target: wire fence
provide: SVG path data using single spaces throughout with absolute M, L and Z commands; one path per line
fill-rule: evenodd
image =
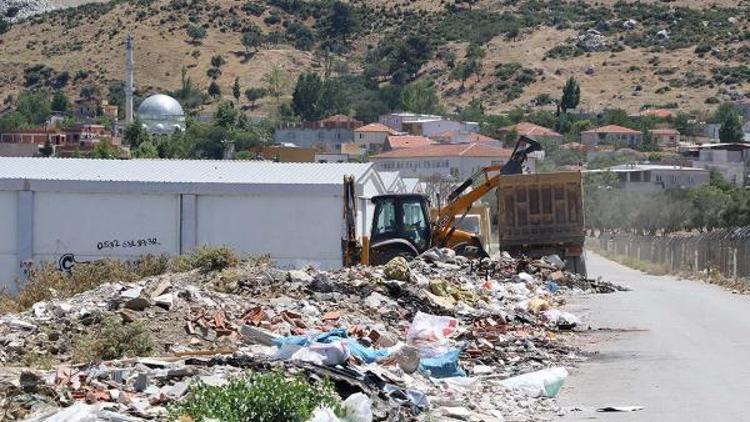
M 750 227 L 720 230 L 703 233 L 672 234 L 664 236 L 653 236 L 617 233 L 601 233 L 597 240 L 601 248 L 611 253 L 662 265 L 671 272 L 696 272 L 708 270 L 715 271 L 728 278 L 750 278 Z

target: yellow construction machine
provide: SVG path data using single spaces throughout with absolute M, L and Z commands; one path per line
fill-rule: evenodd
M 504 176 L 522 173 L 523 164 L 529 153 L 543 149 L 538 142 L 522 135 L 517 142 L 510 158 L 504 165 L 489 166 L 482 168 L 456 188 L 447 198 L 444 206 L 439 207 L 432 220 L 430 218 L 430 205 L 427 196 L 419 194 L 388 194 L 375 196 L 370 199 L 375 206 L 369 236 L 363 236 L 362 241 L 357 240 L 355 226 L 356 205 L 353 180 L 344 180 L 344 215 L 346 231 L 342 244 L 343 248 L 344 266 L 359 264 L 381 265 L 398 256 L 412 258 L 435 246 L 452 248 L 460 255 L 479 257 L 488 256 L 477 234 L 456 229 L 456 225 L 469 211 L 474 203 L 496 188 Z

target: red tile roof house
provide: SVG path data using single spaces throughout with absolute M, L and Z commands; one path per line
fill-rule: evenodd
M 642 140 L 642 132 L 616 125 L 605 126 L 581 132 L 581 143 L 588 146 L 598 145 L 600 143 L 614 145 L 621 145 L 634 146 L 640 144 Z
M 404 133 L 399 132 L 381 123 L 373 123 L 359 127 L 354 130 L 354 143 L 370 152 L 375 153 L 383 151 L 387 138 L 391 136 L 403 135 Z
M 437 176 L 460 181 L 465 179 L 482 167 L 493 165 L 504 164 L 513 152 L 509 149 L 496 147 L 480 143 L 470 143 L 466 144 L 439 144 L 397 149 L 372 156 L 371 160 L 378 171 L 398 171 L 402 177 L 415 177 L 424 180 Z M 535 159 L 531 158 L 525 164 L 531 172 L 535 171 Z
M 384 151 L 388 151 L 407 148 L 421 147 L 435 144 L 435 142 L 429 138 L 423 136 L 409 135 L 399 135 L 395 136 L 388 136 L 384 146 Z
M 675 129 L 667 128 L 665 129 L 655 129 L 649 130 L 649 132 L 658 146 L 677 146 L 680 141 L 680 132 Z
M 515 144 L 516 139 L 506 139 L 509 134 L 514 132 L 519 136 L 523 135 L 533 139 L 542 141 L 544 140 L 555 141 L 561 143 L 564 141 L 564 136 L 561 134 L 551 129 L 542 126 L 527 122 L 519 122 L 519 123 L 499 129 L 498 132 L 499 136 L 506 142 L 506 146 L 510 147 L 510 144 Z
M 501 147 L 502 143 L 498 140 L 476 132 L 456 131 L 449 130 L 430 137 L 440 143 L 469 143 L 478 142 Z

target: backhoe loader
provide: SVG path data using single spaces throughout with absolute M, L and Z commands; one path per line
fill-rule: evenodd
M 516 144 L 509 160 L 503 165 L 483 167 L 452 191 L 446 199 L 446 204 L 438 209 L 434 218 L 430 220 L 430 205 L 427 196 L 419 194 L 388 194 L 375 196 L 370 199 L 375 204 L 370 236 L 364 236 L 361 243 L 357 240 L 354 225 L 356 210 L 353 183 L 345 180 L 344 187 L 345 202 L 344 211 L 344 218 L 346 222 L 346 232 L 342 244 L 344 252 L 344 266 L 358 264 L 381 265 L 398 256 L 412 258 L 433 247 L 447 247 L 455 250 L 457 254 L 475 257 L 488 256 L 486 251 L 477 235 L 456 228 L 456 222 L 461 220 L 468 212 L 474 203 L 497 187 L 502 177 L 522 173 L 523 164 L 529 154 L 542 149 L 538 142 L 522 135 Z

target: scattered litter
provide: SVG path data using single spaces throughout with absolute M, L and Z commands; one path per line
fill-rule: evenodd
M 609 406 L 607 407 L 603 407 L 596 410 L 598 412 L 628 412 L 639 411 L 644 409 L 644 407 L 640 406 Z
M 560 309 L 567 295 L 621 291 L 621 286 L 567 272 L 559 256 L 552 255 L 537 260 L 515 259 L 504 253 L 480 260 L 470 260 L 447 249 L 431 249 L 410 263 L 399 257 L 380 267 L 357 266 L 330 272 L 311 268 L 287 271 L 267 263 L 244 263 L 226 272 L 212 273 L 190 272 L 159 275 L 131 283 L 108 283 L 66 299 L 57 299 L 37 303 L 28 312 L 0 317 L 0 414 L 7 420 L 163 420 L 169 403 L 190 397 L 192 385 L 222 386 L 249 371 L 276 371 L 314 383 L 329 379 L 341 395 L 350 422 L 394 420 L 421 420 L 427 411 L 440 420 L 545 420 L 538 415 L 553 415 L 558 411 L 554 402 L 533 397 L 555 397 L 568 373 L 563 367 L 584 360 L 579 350 L 556 332 L 581 324 L 577 317 Z M 85 365 L 71 365 L 78 339 L 93 336 L 105 318 L 115 318 L 126 327 L 138 323 L 152 334 L 153 358 L 131 356 Z M 3 369 L 23 366 L 30 358 L 41 358 L 55 367 L 48 371 Z M 320 407 L 311 420 L 321 422 L 339 421 L 331 409 Z

